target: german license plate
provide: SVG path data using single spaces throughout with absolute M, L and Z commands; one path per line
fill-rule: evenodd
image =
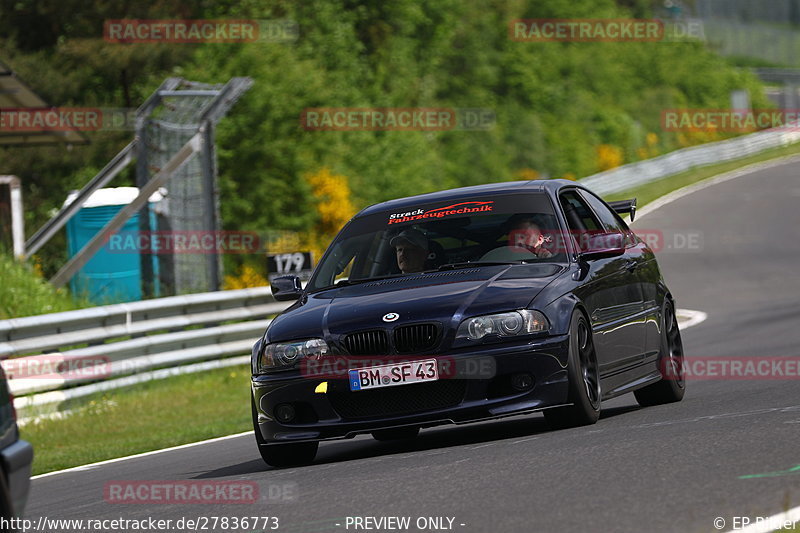
M 380 366 L 349 370 L 350 391 L 356 391 L 414 383 L 439 380 L 437 361 L 433 359 L 416 361 Z

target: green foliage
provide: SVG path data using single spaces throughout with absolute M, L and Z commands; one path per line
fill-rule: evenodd
M 0 277 L 3 281 L 0 285 L 0 319 L 28 316 L 71 310 L 92 305 L 87 302 L 73 300 L 67 291 L 62 289 L 57 290 L 45 280 L 41 276 L 37 271 L 36 267 L 16 261 L 5 252 L 0 249 Z
M 508 37 L 508 22 L 520 18 L 607 18 L 651 16 L 648 0 L 502 0 L 478 1 L 356 0 L 261 1 L 205 0 L 200 2 L 148 0 L 117 9 L 108 2 L 68 0 L 45 9 L 39 3 L 0 0 L 0 35 L 10 36 L 3 45 L 5 60 L 54 105 L 137 106 L 168 75 L 215 83 L 237 76 L 253 77 L 254 85 L 219 125 L 217 134 L 223 221 L 226 229 L 307 231 L 319 221 L 304 175 L 326 167 L 348 178 L 356 208 L 388 199 L 452 187 L 512 179 L 522 169 L 532 169 L 544 176 L 584 176 L 598 171 L 597 147 L 607 144 L 622 152 L 623 164 L 707 139 L 660 131 L 662 109 L 690 107 L 728 108 L 731 89 L 748 89 L 754 107 L 769 107 L 760 84 L 747 70 L 738 70 L 699 43 L 637 42 L 515 42 Z M 130 139 L 130 133 L 91 133 L 92 144 L 85 147 L 0 150 L 5 171 L 24 178 L 28 228 L 38 227 L 71 189 L 79 187 Z M 105 18 L 288 18 L 299 22 L 300 36 L 296 43 L 172 45 L 106 43 L 100 39 Z M 490 108 L 497 122 L 489 131 L 305 131 L 299 116 L 308 107 L 415 107 Z M 46 248 L 44 268 L 49 273 L 63 257 L 61 243 Z M 34 24 L 43 30 L 34 37 L 21 32 Z M 656 145 L 645 142 L 655 132 Z

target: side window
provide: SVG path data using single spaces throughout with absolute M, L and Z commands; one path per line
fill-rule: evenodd
M 596 231 L 601 230 L 601 226 L 596 218 L 583 199 L 579 197 L 575 191 L 569 191 L 561 195 L 561 201 L 570 229 L 577 232 L 592 231 Z
M 585 191 L 581 191 L 582 195 L 590 205 L 594 212 L 600 220 L 605 230 L 609 232 L 617 232 L 627 234 L 629 230 L 622 219 L 608 207 L 597 197 Z
M 586 242 L 587 233 L 596 233 L 604 231 L 600 223 L 584 199 L 579 196 L 576 191 L 569 191 L 561 194 L 560 199 L 563 211 L 569 227 L 570 233 L 577 244 Z

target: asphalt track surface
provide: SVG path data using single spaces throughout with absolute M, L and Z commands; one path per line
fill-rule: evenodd
M 602 419 L 594 426 L 551 432 L 540 414 L 464 426 L 444 426 L 423 431 L 413 443 L 380 443 L 368 437 L 322 444 L 315 464 L 303 468 L 275 470 L 263 465 L 250 435 L 34 480 L 26 518 L 171 518 L 209 516 L 278 516 L 281 531 L 356 531 L 346 523 L 346 516 L 409 516 L 413 532 L 419 517 L 451 517 L 454 532 L 716 531 L 714 519 L 724 518 L 726 531 L 735 527 L 734 516 L 767 516 L 800 505 L 800 473 L 750 478 L 740 476 L 788 470 L 800 464 L 800 382 L 796 380 L 691 380 L 683 403 L 639 409 L 632 394 L 604 403 Z M 663 249 L 656 255 L 679 307 L 708 312 L 708 320 L 682 333 L 687 357 L 798 356 L 800 333 L 800 159 L 777 166 L 714 185 L 655 210 L 633 225 L 637 231 L 654 230 L 664 233 Z M 263 502 L 250 505 L 215 505 L 115 504 L 104 502 L 103 485 L 113 480 L 244 480 L 257 482 Z

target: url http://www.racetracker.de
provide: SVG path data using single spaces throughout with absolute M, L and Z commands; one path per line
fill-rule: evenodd
M 35 519 L 11 518 L 0 518 L 0 531 L 18 531 L 22 533 L 34 531 L 44 533 L 61 533 L 82 531 L 103 533 L 125 531 L 153 532 L 160 531 L 197 532 L 204 531 L 262 531 L 277 530 L 280 526 L 280 518 L 272 516 L 208 516 L 186 517 L 171 519 L 158 519 L 151 517 L 138 519 L 128 518 L 98 519 L 55 519 L 42 516 Z

